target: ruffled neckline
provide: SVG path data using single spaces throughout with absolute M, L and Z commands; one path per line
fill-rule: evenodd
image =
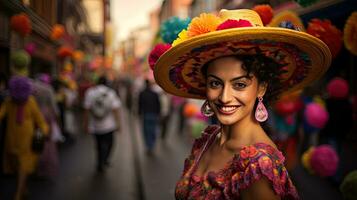
M 253 147 L 256 149 L 269 148 L 273 152 L 277 154 L 283 164 L 284 158 L 279 150 L 269 144 L 263 142 L 259 142 L 248 145 L 245 145 L 237 148 L 237 153 L 234 154 L 231 159 L 229 159 L 221 169 L 209 171 L 205 175 L 201 175 L 201 176 L 196 174 L 197 168 L 192 173 L 191 178 L 196 182 L 201 182 L 208 179 L 209 178 L 207 177 L 212 178 L 224 175 L 227 172 L 231 169 L 234 164 L 235 163 L 240 159 L 242 159 L 241 152 L 241 151 L 245 149 L 251 149 L 249 148 Z M 198 167 L 199 162 L 197 163 L 193 163 L 190 169 L 192 169 L 196 167 Z M 249 158 L 249 155 L 245 155 L 244 154 L 243 159 Z M 210 148 L 210 146 L 208 146 L 205 151 L 202 155 Z M 194 156 L 194 159 L 196 159 L 198 155 L 197 156 L 197 152 Z

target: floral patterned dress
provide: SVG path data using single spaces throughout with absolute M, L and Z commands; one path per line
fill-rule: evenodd
M 240 199 L 241 191 L 247 188 L 256 181 L 264 177 L 269 180 L 275 193 L 283 199 L 299 199 L 297 192 L 292 182 L 284 165 L 284 158 L 281 152 L 269 145 L 264 143 L 258 143 L 243 147 L 239 149 L 237 154 L 235 154 L 231 161 L 226 164 L 225 167 L 218 171 L 210 172 L 206 175 L 201 177 L 195 174 L 198 164 L 203 154 L 213 142 L 220 129 L 218 126 L 208 126 L 205 130 L 201 138 L 195 140 L 191 154 L 185 161 L 184 170 L 182 175 L 176 186 L 175 197 L 179 200 L 225 200 Z

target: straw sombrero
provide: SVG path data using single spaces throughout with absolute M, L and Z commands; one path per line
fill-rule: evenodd
M 327 46 L 322 41 L 315 37 L 306 33 L 285 28 L 273 27 L 264 27 L 258 14 L 254 11 L 246 9 L 238 10 L 220 10 L 218 17 L 211 14 L 202 14 L 198 17 L 193 19 L 187 29 L 182 31 L 172 45 L 167 48 L 154 64 L 154 76 L 156 81 L 166 92 L 183 97 L 202 99 L 206 98 L 205 86 L 205 80 L 201 72 L 202 66 L 208 62 L 218 57 L 241 54 L 244 55 L 252 55 L 261 54 L 273 59 L 280 64 L 285 72 L 281 77 L 281 81 L 283 85 L 283 93 L 295 91 L 308 85 L 315 80 L 321 77 L 328 68 L 331 62 L 331 54 Z

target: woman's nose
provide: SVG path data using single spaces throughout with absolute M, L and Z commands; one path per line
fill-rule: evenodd
M 229 87 L 225 86 L 221 92 L 220 97 L 219 95 L 219 100 L 220 100 L 222 104 L 226 104 L 230 102 L 232 97 L 232 94 Z

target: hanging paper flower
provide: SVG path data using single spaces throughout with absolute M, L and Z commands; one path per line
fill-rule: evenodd
M 337 56 L 341 49 L 342 45 L 342 32 L 333 25 L 331 23 L 329 20 L 312 19 L 308 24 L 307 33 L 308 33 L 320 39 L 325 43 L 326 43 L 330 50 L 333 58 Z
M 177 39 L 174 40 L 172 44 L 172 46 L 175 46 L 180 43 L 188 39 L 187 30 L 182 30 L 178 35 Z
M 191 20 L 190 18 L 182 19 L 179 18 L 175 16 L 170 18 L 161 24 L 160 29 L 160 34 L 164 42 L 167 43 L 171 44 L 178 36 L 179 33 L 184 29 L 186 29 Z
M 30 56 L 26 51 L 22 50 L 17 50 L 11 54 L 11 59 L 12 63 L 15 68 L 20 69 L 27 68 L 31 61 L 31 57 Z
M 217 28 L 217 30 L 221 30 L 234 28 L 247 27 L 252 27 L 252 25 L 249 21 L 240 19 L 241 20 L 237 20 L 229 19 L 220 24 Z
M 343 180 L 339 188 L 342 194 L 344 200 L 353 200 L 357 199 L 357 170 L 355 170 L 348 173 Z
M 51 34 L 50 37 L 52 40 L 57 40 L 63 37 L 64 33 L 65 33 L 65 29 L 63 25 L 59 24 L 55 24 L 52 28 Z
M 299 17 L 295 12 L 286 10 L 288 11 L 283 11 L 276 14 L 268 25 L 268 26 L 273 27 L 279 27 L 288 28 L 301 31 L 305 31 L 305 29 L 304 25 Z
M 315 174 L 320 175 L 318 176 L 324 177 L 331 176 L 335 174 L 338 166 L 339 159 L 337 154 L 333 147 L 329 145 L 321 145 L 317 147 L 316 147 L 312 153 L 310 163 L 311 167 Z
M 295 0 L 297 3 L 304 7 L 310 6 L 311 5 L 317 2 L 319 0 Z
M 160 43 L 162 44 L 157 44 L 150 53 L 149 56 L 148 60 L 150 68 L 153 70 L 154 70 L 154 67 L 156 63 L 160 56 L 164 53 L 169 49 L 171 48 L 171 45 L 169 44 L 164 44 Z
M 57 53 L 58 57 L 63 58 L 72 56 L 73 51 L 71 47 L 66 46 L 62 46 L 58 49 Z
M 264 5 L 257 5 L 253 7 L 253 10 L 257 12 L 261 18 L 264 25 L 264 26 L 268 24 L 269 24 L 273 17 L 273 10 L 271 6 L 266 4 Z
M 188 36 L 191 37 L 192 37 L 206 33 L 212 32 L 215 31 L 218 26 L 221 22 L 220 18 L 219 18 L 215 15 L 211 14 L 203 13 L 198 17 L 195 17 L 191 22 L 189 25 L 187 32 Z
M 310 147 L 307 151 L 303 153 L 301 160 L 303 167 L 308 170 L 308 173 L 309 171 L 312 175 L 314 172 L 311 167 L 310 160 L 311 162 L 311 156 L 314 150 L 314 147 Z
M 79 50 L 75 50 L 72 55 L 72 57 L 75 61 L 79 61 L 78 62 L 83 60 L 84 56 L 84 53 L 83 52 Z
M 183 112 L 185 117 L 194 117 L 199 111 L 199 109 L 197 105 L 193 103 L 187 103 L 184 107 L 184 108 Z
M 339 77 L 332 79 L 327 85 L 327 91 L 330 97 L 333 98 L 339 99 L 343 99 L 348 97 L 349 87 L 347 81 L 341 78 L 337 78 Z
M 320 104 L 316 103 L 310 103 L 306 106 L 304 114 L 306 119 L 306 122 L 311 126 L 315 128 L 321 129 L 322 128 L 325 126 L 329 118 L 329 114 L 328 113 Z
M 22 76 L 15 76 L 11 78 L 9 82 L 9 90 L 11 98 L 16 102 L 21 103 L 25 102 L 31 94 L 31 84 L 29 78 Z
M 37 45 L 34 43 L 27 43 L 24 48 L 26 52 L 30 55 L 33 55 L 37 48 Z
M 353 55 L 357 56 L 357 11 L 356 11 L 352 13 L 346 22 L 345 26 L 344 27 L 344 43 L 346 47 Z
M 24 37 L 31 33 L 32 29 L 31 22 L 27 14 L 23 13 L 21 13 L 16 15 L 15 15 L 11 17 L 10 21 L 10 25 L 12 29 L 13 30 L 17 32 L 22 36 Z

